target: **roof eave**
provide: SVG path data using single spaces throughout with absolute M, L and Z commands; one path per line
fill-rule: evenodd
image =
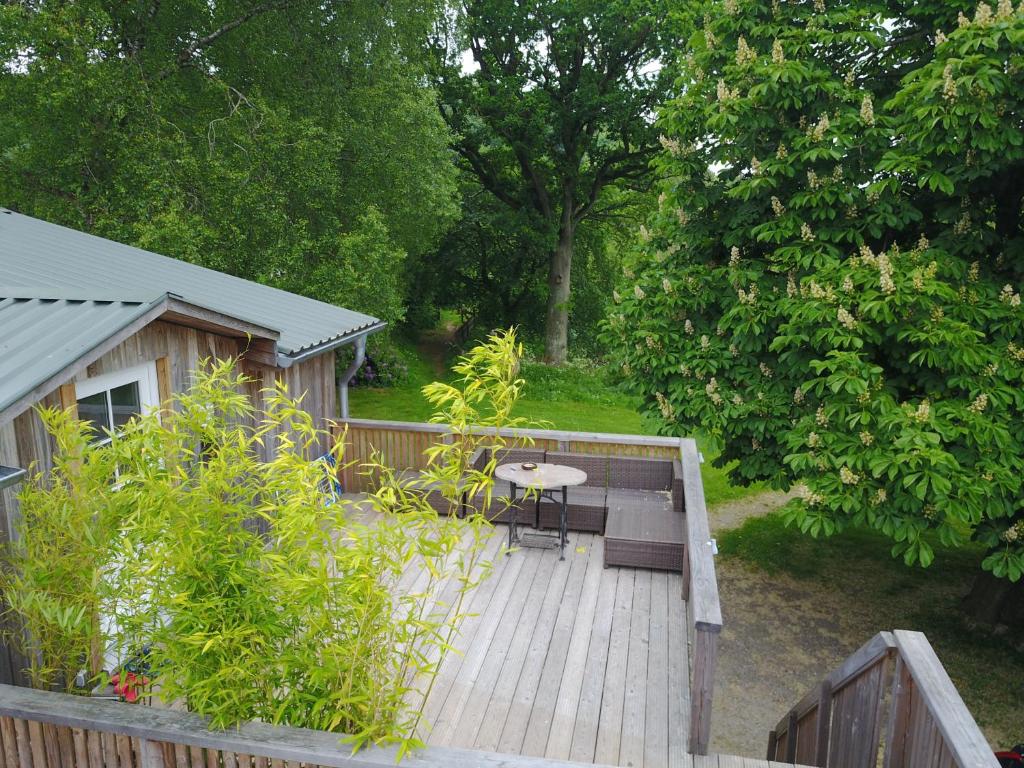
M 277 359 L 279 368 L 288 368 L 295 364 L 334 350 L 353 342 L 361 337 L 379 332 L 387 326 L 387 322 L 377 320 L 371 325 L 350 331 L 332 339 L 294 354 L 278 353 Z

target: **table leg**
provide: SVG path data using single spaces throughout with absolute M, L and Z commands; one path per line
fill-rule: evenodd
M 515 483 L 510 483 L 510 506 L 509 511 L 510 515 L 508 544 L 506 556 L 510 556 L 513 543 L 517 539 L 516 524 L 517 519 L 516 500 L 517 488 Z
M 567 538 L 567 486 L 562 486 L 562 501 L 560 513 L 560 560 L 564 560 L 564 554 Z

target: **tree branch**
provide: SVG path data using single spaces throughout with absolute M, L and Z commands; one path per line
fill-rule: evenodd
M 455 147 L 459 153 L 469 164 L 472 171 L 484 188 L 499 200 L 515 210 L 522 209 L 522 202 L 502 186 L 496 175 L 476 149 L 464 143 L 460 143 Z
M 253 18 L 265 13 L 284 9 L 291 5 L 295 4 L 296 0 L 276 0 L 268 2 L 264 2 L 254 6 L 237 18 L 225 23 L 215 30 L 204 36 L 198 38 L 178 54 L 176 58 L 176 67 L 181 68 L 189 65 L 198 53 L 226 34 L 241 26 Z M 157 76 L 161 79 L 168 76 L 174 71 L 174 67 L 167 67 Z
M 596 172 L 585 200 L 574 209 L 573 215 L 577 224 L 591 213 L 604 187 L 616 180 L 641 177 L 648 173 L 648 167 L 650 158 L 655 152 L 654 146 L 650 146 L 638 150 L 632 151 L 625 150 L 609 155 Z

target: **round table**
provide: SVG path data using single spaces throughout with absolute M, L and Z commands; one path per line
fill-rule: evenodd
M 558 544 L 560 548 L 560 560 L 564 560 L 564 552 L 567 541 L 567 487 L 581 485 L 587 481 L 587 473 L 574 467 L 539 462 L 534 468 L 524 468 L 522 463 L 510 463 L 498 466 L 495 470 L 495 477 L 510 483 L 510 504 L 514 505 L 517 499 L 517 489 L 536 491 L 535 528 L 540 529 L 540 498 L 547 498 L 559 505 L 559 529 Z M 517 527 L 518 516 L 513 508 L 509 524 L 509 548 L 519 542 Z M 554 496 L 559 490 L 561 494 L 560 500 Z

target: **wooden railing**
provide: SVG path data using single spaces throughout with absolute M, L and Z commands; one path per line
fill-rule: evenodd
M 0 685 L 0 759 L 4 768 L 317 768 L 394 768 L 397 762 L 397 747 L 371 747 L 354 754 L 339 734 L 252 722 L 231 730 L 210 730 L 201 716 L 181 711 Z M 405 768 L 566 768 L 571 765 L 584 768 L 584 764 L 467 750 L 427 747 L 401 760 Z
M 680 449 L 684 480 L 684 508 L 686 512 L 686 545 L 684 550 L 683 597 L 687 602 L 687 614 L 691 637 L 690 668 L 691 672 L 690 751 L 695 754 L 707 755 L 710 741 L 712 706 L 718 642 L 722 627 L 722 615 L 715 569 L 713 548 L 700 471 L 701 456 L 693 439 L 682 439 Z
M 360 492 L 368 490 L 369 478 L 360 471 L 360 464 L 369 459 L 374 451 L 379 452 L 381 461 L 392 468 L 424 470 L 427 463 L 425 450 L 449 434 L 448 426 L 437 424 L 360 419 L 352 419 L 331 424 L 336 439 L 345 436 L 344 468 L 338 474 L 346 491 Z M 531 447 L 555 451 L 675 459 L 679 457 L 680 442 L 678 438 L 533 429 L 503 429 L 498 432 L 511 444 L 529 437 Z
M 830 768 L 876 768 L 880 759 L 884 768 L 927 766 L 938 768 L 998 768 L 997 760 L 923 633 L 898 630 L 878 634 L 851 656 L 792 708 L 769 735 L 767 759 Z
M 501 430 L 502 435 L 510 440 L 530 438 L 534 447 L 566 452 L 673 459 L 679 459 L 683 466 L 686 543 L 684 550 L 683 599 L 687 601 L 690 682 L 689 751 L 694 754 L 707 755 L 709 747 L 717 649 L 722 619 L 709 525 L 700 471 L 701 458 L 693 439 L 532 429 Z M 367 479 L 358 466 L 376 451 L 383 462 L 394 468 L 422 469 L 426 467 L 425 449 L 444 438 L 449 431 L 445 425 L 353 419 L 333 426 L 335 437 L 345 439 L 345 468 L 339 473 L 345 490 L 365 491 Z

